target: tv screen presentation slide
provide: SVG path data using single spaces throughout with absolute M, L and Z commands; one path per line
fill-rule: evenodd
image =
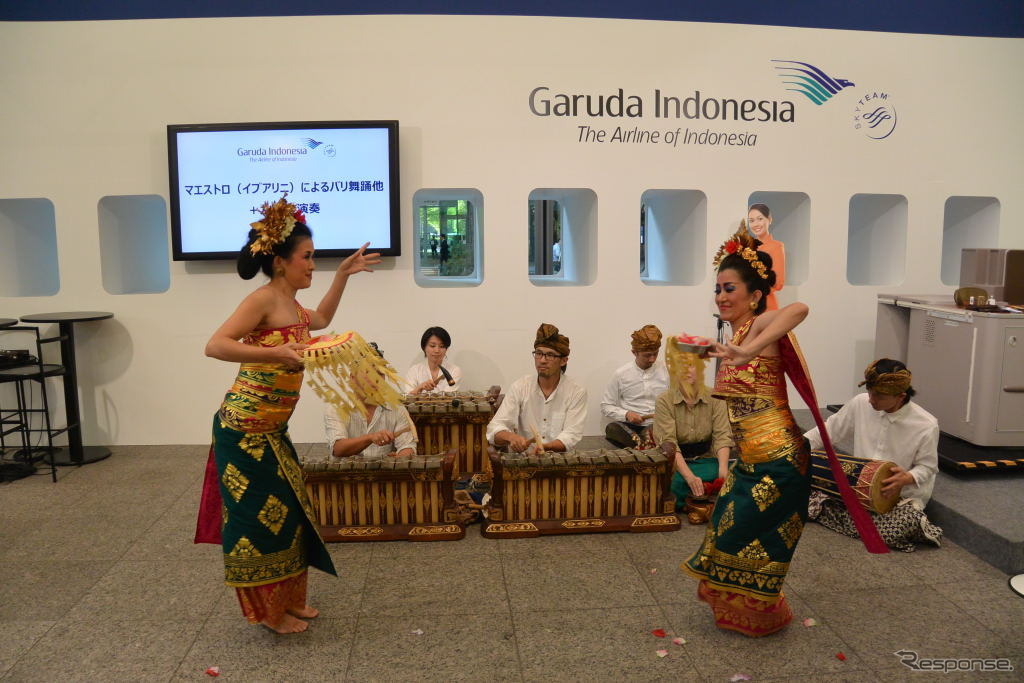
M 172 225 L 176 260 L 234 258 L 245 243 L 250 223 L 260 219 L 259 207 L 265 202 L 276 202 L 283 194 L 304 213 L 318 254 L 332 256 L 346 255 L 368 241 L 372 250 L 397 256 L 400 248 L 397 207 L 397 122 L 367 122 L 358 124 L 342 123 L 305 128 L 284 128 L 287 124 L 266 124 L 259 130 L 212 129 L 210 125 L 168 126 L 172 194 Z

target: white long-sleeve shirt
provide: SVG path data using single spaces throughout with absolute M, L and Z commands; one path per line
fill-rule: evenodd
M 545 443 L 558 438 L 568 451 L 573 449 L 583 436 L 583 428 L 586 415 L 587 394 L 583 388 L 563 374 L 555 390 L 546 398 L 540 389 L 536 373 L 517 379 L 509 388 L 500 406 L 487 427 L 487 439 L 493 445 L 496 433 L 504 430 L 513 432 L 527 438 L 532 438 L 531 427 L 536 427 Z
M 622 366 L 616 370 L 604 393 L 601 403 L 602 414 L 612 421 L 625 422 L 627 410 L 642 415 L 654 415 L 657 397 L 668 389 L 668 373 L 664 364 L 658 361 L 646 370 L 640 369 L 634 360 Z M 652 425 L 653 418 L 644 421 L 643 425 Z
M 407 427 L 410 429 L 398 436 L 393 443 L 381 445 L 370 444 L 358 455 L 379 458 L 410 447 L 415 452 L 418 440 L 415 427 L 405 407 L 383 405 L 376 408 L 369 422 L 357 410 L 351 413 L 348 420 L 343 422 L 332 408 L 328 407 L 324 415 L 327 438 L 328 453 L 332 453 L 335 442 L 340 439 L 364 436 L 372 432 L 383 430 L 395 432 Z
M 901 497 L 912 501 L 915 506 L 923 510 L 931 496 L 938 466 L 937 451 L 939 429 L 937 419 L 911 400 L 894 413 L 874 410 L 869 403 L 867 393 L 862 393 L 854 397 L 826 421 L 826 428 L 833 442 L 848 440 L 852 435 L 854 442 L 854 457 L 891 461 L 911 474 L 917 484 L 903 487 Z M 821 449 L 823 445 L 818 429 L 814 428 L 805 434 L 813 449 Z
M 433 390 L 421 392 L 425 394 L 437 394 L 462 390 L 461 380 L 462 374 L 459 367 L 446 361 L 442 365 L 451 375 L 455 383 L 451 386 L 443 376 Z M 405 378 L 408 383 L 405 392 L 410 391 L 424 382 L 432 379 L 428 363 L 424 361 L 413 366 L 406 372 Z

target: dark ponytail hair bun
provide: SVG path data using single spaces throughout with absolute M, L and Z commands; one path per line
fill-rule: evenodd
M 248 234 L 247 242 L 239 252 L 236 264 L 238 274 L 242 279 L 249 280 L 261 271 L 269 278 L 273 278 L 273 261 L 275 256 L 286 258 L 290 257 L 298 243 L 304 239 L 312 239 L 312 232 L 306 224 L 300 222 L 296 222 L 289 237 L 274 247 L 273 253 L 269 254 L 261 253 L 253 255 L 250 248 L 259 235 L 258 231 L 251 229 Z

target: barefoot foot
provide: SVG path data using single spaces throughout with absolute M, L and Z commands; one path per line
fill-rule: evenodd
M 308 623 L 297 618 L 289 614 L 285 614 L 275 625 L 267 621 L 259 622 L 264 626 L 279 634 L 286 634 L 304 632 L 308 627 Z
M 286 611 L 293 616 L 304 619 L 311 619 L 319 616 L 319 611 L 308 605 L 306 605 L 300 608 L 290 609 Z

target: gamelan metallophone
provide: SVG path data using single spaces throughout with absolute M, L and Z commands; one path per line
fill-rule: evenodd
M 493 471 L 491 497 L 487 505 L 488 518 L 482 526 L 483 536 L 491 538 L 527 537 L 548 534 L 624 531 L 640 532 L 677 530 L 681 520 L 674 512 L 674 496 L 670 492 L 673 460 L 657 449 L 639 451 L 634 449 L 583 451 L 534 455 L 498 454 L 492 450 L 490 456 Z
M 306 488 L 312 503 L 317 524 L 325 541 L 405 540 L 416 541 L 457 540 L 464 537 L 465 530 L 455 503 L 452 476 L 455 454 L 451 451 L 442 456 L 413 455 L 366 459 L 361 456 L 333 458 L 328 462 L 303 462 L 303 469 Z
M 456 478 L 465 474 L 490 472 L 490 465 L 487 455 L 486 429 L 494 412 L 493 397 L 477 392 L 460 392 L 435 395 L 406 396 L 404 403 L 417 430 L 420 450 L 424 452 L 445 452 L 456 448 L 458 455 L 453 473 Z

